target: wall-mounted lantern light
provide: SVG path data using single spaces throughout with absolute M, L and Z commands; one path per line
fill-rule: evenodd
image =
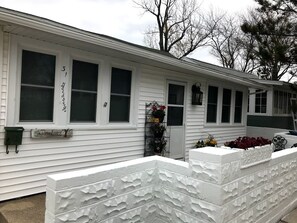
M 199 83 L 195 83 L 197 84 L 192 85 L 192 105 L 202 105 L 203 97 L 203 93 L 200 88 L 201 86 L 201 84 Z

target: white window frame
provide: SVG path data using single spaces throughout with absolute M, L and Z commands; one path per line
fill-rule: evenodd
M 256 92 L 259 90 L 256 90 L 255 93 L 255 100 L 254 109 L 254 113 L 258 115 L 259 114 L 267 114 L 268 110 L 268 93 L 267 91 L 263 92 L 260 89 L 258 93 Z M 264 107 L 262 103 L 262 94 L 263 94 L 266 93 L 266 103 L 265 108 L 266 106 L 266 110 L 265 112 L 261 112 L 262 108 L 263 107 Z M 257 95 L 260 95 L 260 105 L 259 103 L 260 108 L 260 112 L 256 112 L 256 108 L 257 104 L 256 103 L 257 99 Z
M 103 77 L 103 60 L 99 58 L 100 59 L 96 59 L 95 55 L 90 54 L 86 55 L 87 54 L 84 55 L 80 53 L 72 53 L 69 57 L 69 79 L 68 84 L 69 82 L 68 93 L 68 104 L 67 121 L 67 125 L 72 126 L 73 128 L 77 127 L 80 128 L 84 126 L 89 126 L 100 125 L 100 117 L 102 113 L 101 104 L 102 99 L 101 97 L 102 93 Z M 70 120 L 71 110 L 70 105 L 71 107 L 72 86 L 73 60 L 76 60 L 89 63 L 97 64 L 98 66 L 98 70 L 97 91 L 97 98 L 96 115 L 95 122 L 71 122 Z
M 245 109 L 247 108 L 247 104 L 245 96 L 247 95 L 247 89 L 246 91 L 241 89 L 237 87 L 235 87 L 227 83 L 222 84 L 214 83 L 208 83 L 207 86 L 207 91 L 205 101 L 205 113 L 204 126 L 209 127 L 232 127 L 236 126 L 240 127 L 245 125 L 246 120 Z M 217 111 L 217 115 L 216 122 L 214 123 L 207 122 L 207 118 L 208 90 L 209 86 L 218 87 L 218 96 Z M 222 117 L 223 89 L 227 89 L 231 90 L 231 103 L 230 118 L 230 122 L 226 123 L 222 121 Z M 240 123 L 236 123 L 234 122 L 235 108 L 235 99 L 236 91 L 239 91 L 243 93 L 242 110 L 242 114 L 241 121 Z
M 105 116 L 103 121 L 105 125 L 112 127 L 118 128 L 125 127 L 136 127 L 137 123 L 138 111 L 138 100 L 136 100 L 136 93 L 138 96 L 138 93 L 136 89 L 136 85 L 138 81 L 136 77 L 136 73 L 138 73 L 138 70 L 135 65 L 134 65 L 130 63 L 121 61 L 116 61 L 118 62 L 113 62 L 109 64 L 109 67 L 108 86 L 106 86 L 106 94 L 104 95 L 106 100 L 103 101 L 103 104 L 107 104 L 106 107 L 106 111 Z M 111 97 L 111 86 L 112 68 L 124 69 L 125 70 L 130 70 L 132 75 L 131 78 L 131 84 L 130 103 L 130 107 L 129 122 L 109 122 L 110 107 Z
M 139 83 L 139 68 L 137 64 L 123 60 L 116 59 L 77 49 L 62 46 L 46 42 L 35 40 L 25 37 L 12 35 L 9 61 L 17 61 L 11 64 L 9 72 L 8 101 L 7 120 L 5 125 L 16 126 L 22 126 L 27 129 L 42 128 L 61 128 L 84 129 L 136 129 L 138 117 L 138 103 L 139 87 L 135 86 Z M 55 86 L 53 116 L 53 122 L 20 122 L 19 119 L 21 80 L 21 68 L 22 60 L 21 53 L 23 49 L 35 52 L 48 54 L 56 56 Z M 98 81 L 96 119 L 95 123 L 86 122 L 70 123 L 70 115 L 72 80 L 72 60 L 83 61 L 98 64 Z M 132 70 L 130 105 L 130 116 L 129 123 L 109 123 L 110 86 L 111 84 L 111 67 L 116 67 L 122 69 Z M 67 104 L 67 111 L 62 113 L 61 92 L 61 85 L 63 80 L 67 81 L 67 86 L 65 89 L 65 100 Z M 68 73 L 67 77 L 64 76 L 65 72 Z M 103 106 L 106 101 L 108 106 Z
M 20 42 L 19 37 L 12 36 L 11 42 L 10 61 L 16 61 L 16 63 L 10 63 L 9 77 L 10 77 L 9 81 L 8 102 L 9 100 L 8 106 L 7 125 L 35 126 L 35 127 L 44 126 L 52 128 L 56 124 L 57 120 L 57 109 L 58 105 L 57 98 L 57 89 L 59 82 L 57 75 L 58 69 L 60 65 L 59 63 L 61 56 L 61 52 L 53 48 L 47 47 L 48 44 L 39 45 L 29 40 Z M 41 53 L 52 55 L 56 57 L 55 80 L 54 89 L 53 119 L 53 122 L 22 122 L 19 120 L 20 110 L 20 98 L 21 90 L 22 52 L 24 50 L 26 50 Z

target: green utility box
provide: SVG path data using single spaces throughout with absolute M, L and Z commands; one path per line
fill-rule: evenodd
M 5 138 L 4 143 L 6 146 L 6 151 L 7 155 L 9 153 L 8 148 L 9 145 L 16 145 L 15 152 L 18 153 L 17 146 L 22 144 L 22 139 L 24 128 L 22 127 L 4 127 L 5 131 Z

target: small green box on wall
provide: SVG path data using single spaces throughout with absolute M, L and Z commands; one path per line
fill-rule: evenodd
M 7 155 L 9 153 L 8 146 L 11 145 L 15 145 L 15 152 L 18 153 L 18 151 L 17 146 L 22 144 L 22 139 L 24 128 L 22 127 L 4 127 L 5 131 L 5 138 L 4 143 L 6 146 L 6 151 Z

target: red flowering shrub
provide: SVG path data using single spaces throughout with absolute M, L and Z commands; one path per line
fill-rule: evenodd
M 246 137 L 240 137 L 233 141 L 227 142 L 223 145 L 233 148 L 236 148 L 245 149 L 245 150 L 251 147 L 261 146 L 269 144 L 271 144 L 271 140 L 263 138 L 264 137 L 260 137 L 254 138 L 255 137 L 250 137 L 244 136 Z

